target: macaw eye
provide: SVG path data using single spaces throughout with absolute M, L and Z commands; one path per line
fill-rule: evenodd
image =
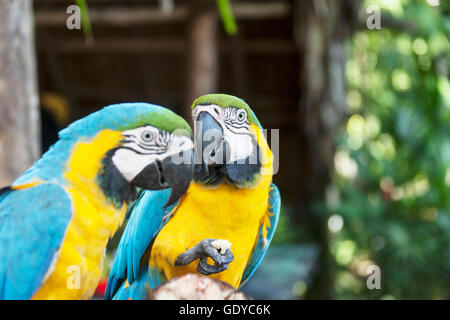
M 242 109 L 240 109 L 237 114 L 237 120 L 242 123 L 243 122 L 246 120 L 247 116 L 246 111 Z
M 141 139 L 145 142 L 151 142 L 153 139 L 153 133 L 150 131 L 143 131 L 141 135 Z

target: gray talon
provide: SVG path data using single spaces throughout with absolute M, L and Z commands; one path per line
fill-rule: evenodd
M 217 239 L 204 239 L 192 248 L 186 251 L 178 256 L 175 262 L 175 266 L 180 266 L 189 264 L 195 260 L 200 259 L 197 270 L 200 274 L 208 275 L 221 272 L 227 270 L 228 266 L 234 259 L 231 249 L 227 249 L 224 255 L 222 255 L 210 244 Z M 214 261 L 214 265 L 210 265 L 208 262 L 208 256 Z

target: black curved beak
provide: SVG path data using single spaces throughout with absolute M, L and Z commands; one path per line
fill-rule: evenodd
M 178 155 L 171 155 L 161 160 L 158 160 L 148 165 L 133 179 L 132 184 L 138 187 L 148 190 L 158 190 L 171 188 L 171 194 L 164 207 L 167 207 L 177 202 L 182 197 L 189 187 L 193 174 L 194 165 L 193 152 L 193 148 L 179 153 Z
M 196 150 L 196 163 L 202 163 L 207 171 L 207 166 L 215 166 L 224 164 L 226 161 L 225 145 L 223 136 L 224 132 L 220 124 L 206 111 L 201 111 L 197 117 L 196 122 L 195 138 Z

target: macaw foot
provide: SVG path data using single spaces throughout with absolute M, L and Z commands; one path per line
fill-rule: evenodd
M 196 245 L 178 256 L 175 262 L 175 266 L 180 266 L 187 265 L 196 260 L 200 259 L 197 269 L 200 274 L 208 275 L 221 272 L 227 269 L 229 264 L 234 260 L 234 257 L 231 250 L 231 243 L 226 240 L 210 239 L 204 239 Z M 208 262 L 208 256 L 214 261 L 214 265 L 210 265 Z

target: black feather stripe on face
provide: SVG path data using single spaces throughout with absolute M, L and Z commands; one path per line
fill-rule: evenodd
M 206 170 L 203 164 L 195 164 L 194 169 L 194 181 L 201 184 L 210 185 L 217 185 L 219 184 L 223 181 L 224 177 L 224 173 L 219 169 L 222 167 L 208 167 L 208 172 L 206 172 Z
M 136 188 L 133 186 L 126 180 L 113 163 L 112 158 L 117 149 L 117 148 L 108 151 L 102 161 L 103 166 L 100 172 L 97 177 L 98 183 L 105 195 L 113 204 L 117 208 L 121 208 L 124 202 L 128 204 L 136 200 L 137 196 Z
M 250 186 L 255 183 L 260 173 L 261 167 L 261 152 L 259 147 L 257 144 L 256 151 L 258 156 L 253 155 L 248 157 L 243 161 L 227 163 L 219 166 L 208 166 L 208 173 L 202 164 L 196 164 L 194 168 L 194 180 L 195 182 L 211 186 L 218 185 L 223 182 L 237 186 L 237 187 Z M 256 159 L 256 163 L 253 163 L 254 159 Z M 252 157 L 252 163 L 250 160 Z

